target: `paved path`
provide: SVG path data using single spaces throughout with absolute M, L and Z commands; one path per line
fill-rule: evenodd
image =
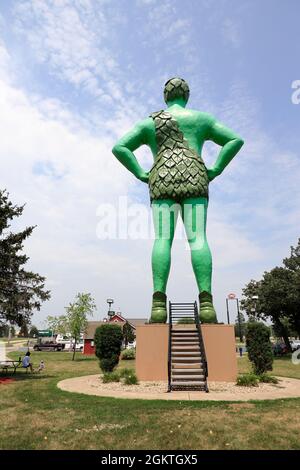
M 165 385 L 158 387 L 158 391 L 147 391 L 141 382 L 141 391 L 137 391 L 138 386 L 128 386 L 128 392 L 125 387 L 114 388 L 114 384 L 108 384 L 102 385 L 98 375 L 90 375 L 86 376 L 68 379 L 61 381 L 57 384 L 58 388 L 65 391 L 97 396 L 118 398 L 156 400 L 185 400 L 218 401 L 236 401 L 265 400 L 300 397 L 300 380 L 296 379 L 279 377 L 280 382 L 278 385 L 264 384 L 259 387 L 254 387 L 246 390 L 241 387 L 237 387 L 233 384 L 225 384 L 225 390 L 216 391 L 217 387 L 213 387 L 213 383 L 209 393 L 201 392 L 186 392 L 182 391 L 178 392 L 167 393 Z

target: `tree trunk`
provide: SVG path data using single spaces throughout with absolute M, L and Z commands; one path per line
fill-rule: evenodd
M 275 321 L 279 326 L 281 331 L 282 337 L 287 348 L 290 353 L 292 352 L 292 348 L 290 343 L 287 330 L 280 320 L 279 319 Z
M 73 355 L 72 360 L 73 362 L 75 358 L 76 348 L 77 340 L 75 339 L 74 347 L 73 351 Z

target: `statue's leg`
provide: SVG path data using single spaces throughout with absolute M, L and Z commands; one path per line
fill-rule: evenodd
M 165 199 L 163 200 L 153 200 L 152 205 L 153 219 L 155 235 L 155 239 L 152 254 L 152 262 L 153 284 L 154 290 L 151 317 L 151 322 L 156 323 L 165 323 L 167 319 L 166 300 L 166 289 L 171 263 L 171 249 L 175 231 L 178 214 L 180 206 L 170 199 Z
M 207 241 L 206 232 L 206 226 L 208 202 L 206 198 L 199 197 L 197 198 L 191 198 L 187 199 L 182 202 L 182 210 L 183 220 L 187 237 L 190 247 L 192 264 L 199 291 L 200 309 L 200 320 L 204 323 L 217 323 L 216 313 L 213 305 L 213 301 L 211 293 L 212 261 L 211 252 Z

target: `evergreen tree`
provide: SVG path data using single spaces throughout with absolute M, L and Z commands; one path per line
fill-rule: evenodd
M 128 343 L 133 342 L 135 339 L 135 337 L 133 329 L 129 323 L 127 322 L 126 322 L 123 327 L 123 340 L 126 348 L 128 344 Z
M 235 327 L 235 337 L 239 337 L 241 340 L 245 336 L 246 332 L 247 323 L 246 322 L 245 317 L 241 311 L 239 313 L 239 318 L 237 317 L 236 319 L 234 329 Z
M 13 219 L 21 216 L 24 210 L 24 206 L 13 205 L 6 190 L 0 190 L 0 325 L 8 322 L 21 326 L 25 323 L 29 323 L 32 314 L 34 310 L 40 310 L 41 303 L 50 298 L 50 292 L 45 289 L 45 278 L 36 273 L 26 270 L 25 266 L 29 258 L 23 252 L 23 246 L 24 242 L 32 233 L 35 227 L 31 226 L 26 228 L 22 231 L 14 233 L 10 231 L 10 223 Z
M 272 369 L 273 361 L 273 357 L 272 346 L 270 340 L 270 330 L 267 326 L 260 322 L 252 322 L 248 324 L 246 334 L 246 345 L 248 353 L 248 357 L 252 365 L 254 373 L 258 375 L 263 374 L 268 371 Z

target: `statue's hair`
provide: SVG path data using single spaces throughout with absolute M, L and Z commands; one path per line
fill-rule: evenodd
M 165 83 L 164 92 L 164 99 L 166 103 L 175 99 L 180 98 L 184 98 L 186 102 L 188 101 L 190 92 L 189 87 L 187 83 L 184 79 L 177 77 L 175 77 L 170 79 Z

